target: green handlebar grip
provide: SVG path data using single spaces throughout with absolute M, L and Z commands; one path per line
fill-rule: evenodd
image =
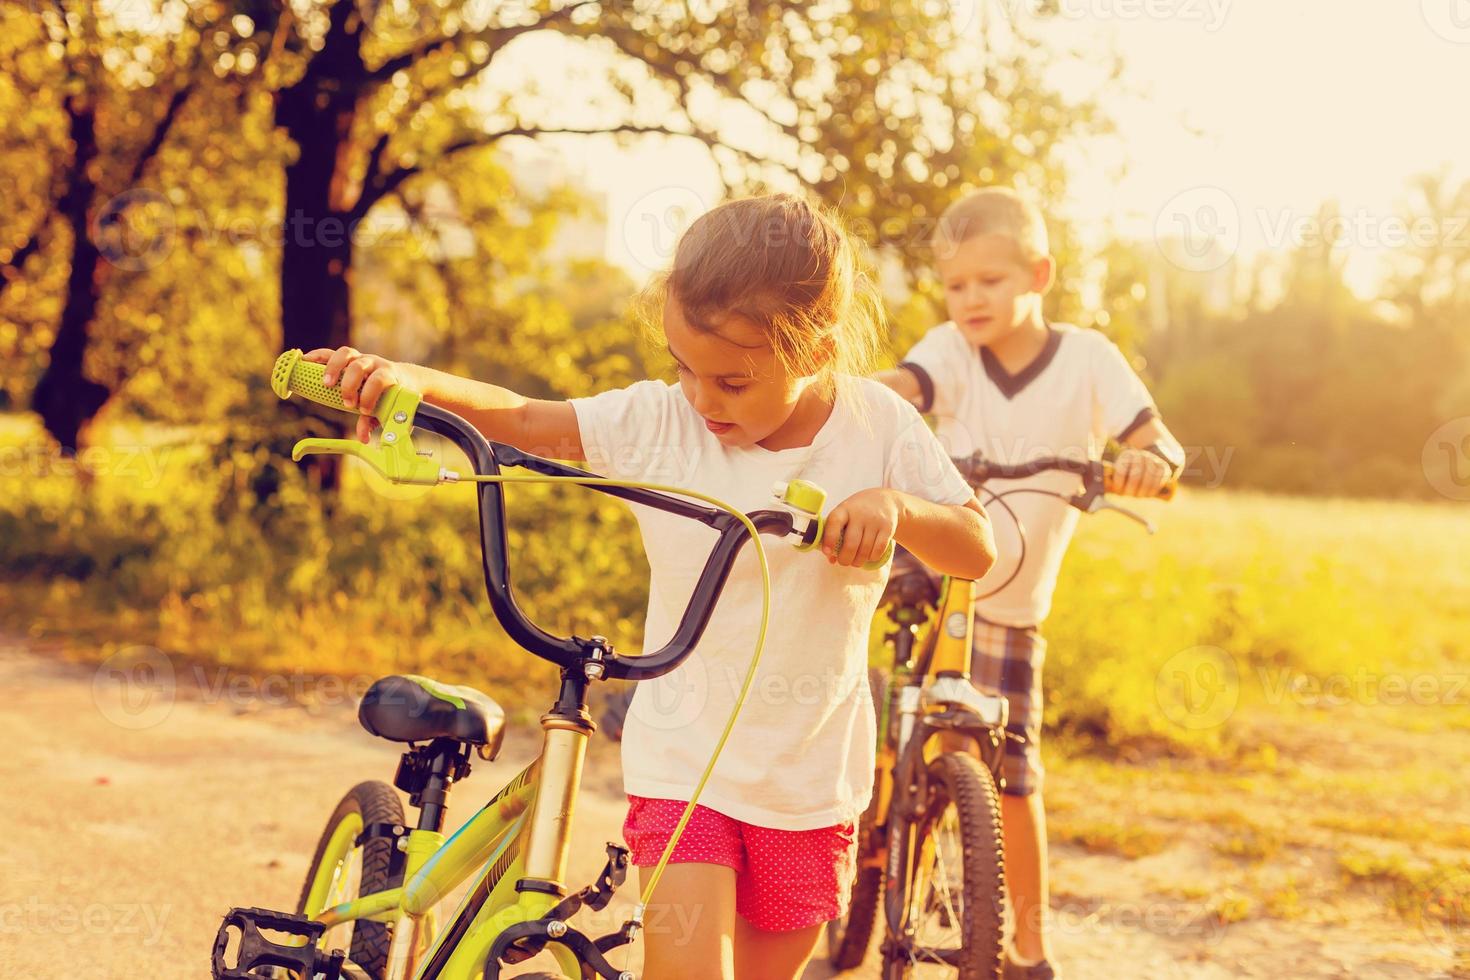
M 373 413 L 381 427 L 377 445 L 366 445 L 354 439 L 306 439 L 298 441 L 291 456 L 296 460 L 313 453 L 351 455 L 365 461 L 384 477 L 395 483 L 434 485 L 445 478 L 439 465 L 415 452 L 411 437 L 414 416 L 421 401 L 419 393 L 403 385 L 394 385 L 382 391 Z M 272 390 L 283 400 L 294 393 L 330 408 L 352 412 L 343 400 L 341 389 L 324 384 L 325 365 L 304 360 L 300 349 L 283 352 L 275 362 L 271 377 Z
M 344 402 L 340 388 L 327 386 L 324 382 L 325 365 L 303 360 L 301 349 L 293 349 L 282 353 L 275 362 L 271 377 L 272 390 L 282 399 L 287 399 L 293 393 L 324 406 L 344 411 L 353 411 Z

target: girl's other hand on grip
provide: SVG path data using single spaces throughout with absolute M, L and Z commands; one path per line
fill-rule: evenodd
M 897 530 L 900 514 L 900 506 L 895 494 L 885 489 L 876 488 L 858 491 L 833 510 L 826 520 L 822 546 L 831 563 L 859 567 L 882 558 Z

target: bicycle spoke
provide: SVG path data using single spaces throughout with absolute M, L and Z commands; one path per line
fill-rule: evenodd
M 959 860 L 955 860 L 954 843 L 958 834 L 957 813 L 948 808 L 945 812 L 946 819 L 939 835 L 940 842 L 936 847 L 936 861 L 943 873 L 939 876 L 945 885 L 942 897 L 950 926 L 955 930 L 955 940 L 957 944 L 962 941 L 963 864 L 961 849 Z M 961 908 L 957 908 L 953 900 L 957 893 L 960 899 Z
M 925 949 L 940 950 L 958 948 L 963 940 L 963 852 L 956 847 L 957 813 L 947 805 L 925 836 L 922 854 L 911 883 L 910 916 L 915 944 Z M 910 950 L 910 961 L 942 962 L 937 955 L 920 957 Z
M 334 870 L 332 882 L 328 889 L 324 908 L 330 908 L 359 897 L 363 852 L 363 848 L 359 846 L 349 851 Z M 333 943 L 345 949 L 349 942 L 353 923 L 346 922 L 324 932 L 323 948 L 333 948 Z

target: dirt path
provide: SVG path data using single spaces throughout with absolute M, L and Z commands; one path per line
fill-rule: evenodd
M 221 914 L 235 904 L 291 909 L 322 821 L 346 788 L 363 779 L 391 780 L 398 753 L 360 730 L 348 697 L 314 711 L 275 706 L 251 685 L 177 685 L 172 697 L 118 699 L 119 690 L 94 668 L 64 663 L 21 646 L 0 644 L 0 683 L 8 694 L 0 722 L 0 794 L 12 812 L 0 858 L 0 977 L 11 980 L 87 977 L 196 980 L 207 973 L 208 951 Z M 1224 926 L 1211 918 L 1200 899 L 1161 898 L 1153 885 L 1163 878 L 1196 875 L 1201 855 L 1183 847 L 1135 862 L 1064 846 L 1055 853 L 1059 959 L 1072 978 L 1423 977 L 1448 968 L 1449 955 L 1388 922 L 1346 927 L 1260 920 Z M 623 811 L 615 745 L 596 745 L 577 817 L 573 881 L 589 881 L 602 862 L 602 842 L 617 837 Z M 480 763 L 452 797 L 450 827 L 472 814 L 535 750 L 529 729 L 517 725 L 495 764 Z M 626 885 L 619 902 L 598 920 L 612 928 L 626 916 L 634 891 Z M 825 966 L 813 965 L 806 978 L 831 977 Z

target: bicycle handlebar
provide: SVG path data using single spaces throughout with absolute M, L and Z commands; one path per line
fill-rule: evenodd
M 450 411 L 431 405 L 422 405 L 418 417 L 418 426 L 446 437 L 465 453 L 478 475 L 498 475 L 501 465 L 521 467 L 547 476 L 566 476 L 587 479 L 589 489 L 704 523 L 719 534 L 673 636 L 660 650 L 631 658 L 609 653 L 603 658 L 607 677 L 635 680 L 651 679 L 669 672 L 685 660 L 700 640 L 740 549 L 749 535 L 743 524 L 724 511 L 654 491 L 601 485 L 586 471 L 529 454 L 508 445 L 489 442 L 475 427 Z M 566 668 L 585 661 L 595 641 L 574 637 L 558 637 L 540 628 L 522 612 L 511 593 L 503 489 L 499 483 L 478 483 L 478 495 L 483 563 L 489 600 L 496 616 L 513 641 L 536 655 Z M 760 532 L 784 535 L 794 530 L 794 516 L 786 511 L 766 510 L 747 514 Z
M 1056 456 L 1044 457 L 1017 464 L 1004 464 L 988 460 L 976 453 L 968 457 L 956 457 L 953 461 L 963 477 L 974 486 L 992 479 L 1018 479 L 1033 476 L 1046 471 L 1059 471 L 1072 473 L 1101 486 L 1113 475 L 1114 465 L 1103 461 Z M 1177 479 L 1171 479 L 1155 495 L 1156 499 L 1171 500 L 1176 495 L 1178 487 Z

